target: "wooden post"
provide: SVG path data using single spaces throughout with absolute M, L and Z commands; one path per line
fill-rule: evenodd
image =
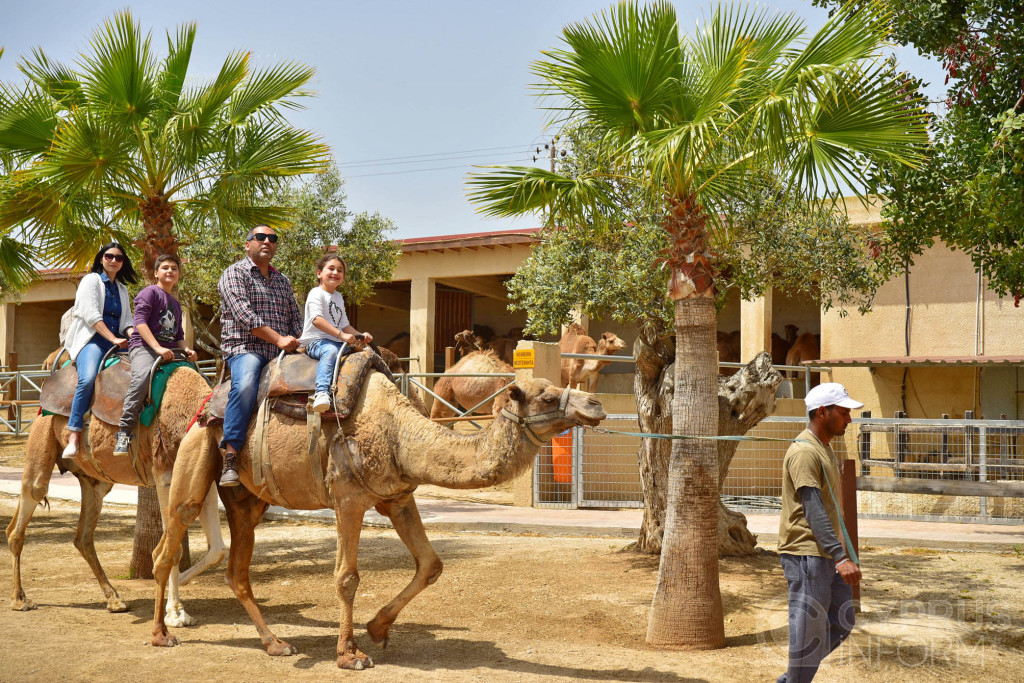
M 450 346 L 445 348 L 445 371 L 449 370 L 455 363 L 455 348 Z
M 858 555 L 860 550 L 859 543 L 857 509 L 857 502 L 856 461 L 848 459 L 843 461 L 843 466 L 841 476 L 840 499 L 841 514 L 854 550 Z M 856 611 L 860 612 L 860 585 L 852 587 L 854 605 Z

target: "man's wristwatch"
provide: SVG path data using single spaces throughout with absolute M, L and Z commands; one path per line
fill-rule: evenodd
M 836 562 L 836 567 L 844 562 L 852 562 L 849 557 L 845 557 Z

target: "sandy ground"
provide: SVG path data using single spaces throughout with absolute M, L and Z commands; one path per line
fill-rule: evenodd
M 362 626 L 407 583 L 414 563 L 392 531 L 366 529 L 361 542 L 361 581 L 356 602 L 357 640 L 376 661 L 374 670 L 346 673 L 335 669 L 338 610 L 333 578 L 334 527 L 314 523 L 266 522 L 258 528 L 251 578 L 266 618 L 278 636 L 299 647 L 298 656 L 271 659 L 262 649 L 252 624 L 223 580 L 223 566 L 200 577 L 182 591 L 188 609 L 200 625 L 174 631 L 184 644 L 171 650 L 149 647 L 153 584 L 125 580 L 134 518 L 131 510 L 106 510 L 96 533 L 100 559 L 131 610 L 124 614 L 107 614 L 99 587 L 71 543 L 77 518 L 76 505 L 56 503 L 51 510 L 40 508 L 33 519 L 23 557 L 24 587 L 40 608 L 27 614 L 0 609 L 0 680 L 122 680 L 130 674 L 150 681 L 320 679 L 479 681 L 770 681 L 783 670 L 786 637 L 785 582 L 774 553 L 721 562 L 728 647 L 714 652 L 670 652 L 647 649 L 643 644 L 649 603 L 658 571 L 654 560 L 626 551 L 623 539 L 567 538 L 432 532 L 432 542 L 445 563 L 444 574 L 405 609 L 392 630 L 388 650 L 376 649 Z M 1024 615 L 1020 598 L 1024 583 L 1024 561 L 1014 553 L 949 553 L 917 548 L 865 549 L 864 609 L 853 638 L 826 661 L 817 681 L 873 681 L 1024 680 Z M 1 497 L 0 524 L 6 527 L 14 510 L 14 499 Z M 0 571 L 0 591 L 11 594 L 10 571 Z

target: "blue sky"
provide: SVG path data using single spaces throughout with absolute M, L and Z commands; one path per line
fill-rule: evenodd
M 294 60 L 315 66 L 317 98 L 305 101 L 308 110 L 294 114 L 293 121 L 320 134 L 331 147 L 346 179 L 349 208 L 354 211 L 379 211 L 397 223 L 396 237 L 405 238 L 533 226 L 533 219 L 501 220 L 481 218 L 465 198 L 465 176 L 473 164 L 530 163 L 531 151 L 551 136 L 529 90 L 529 64 L 544 49 L 556 46 L 561 28 L 611 6 L 610 0 L 410 1 L 339 0 L 335 2 L 186 0 L 157 2 L 149 0 L 128 5 L 162 49 L 164 31 L 191 20 L 199 24 L 191 75 L 212 77 L 231 50 L 251 50 L 257 65 Z M 21 80 L 15 67 L 19 57 L 39 45 L 50 57 L 70 62 L 85 47 L 94 28 L 126 3 L 104 0 L 35 0 L 16 2 L 4 2 L 0 43 L 7 51 L 0 63 L 0 80 Z M 897 53 L 903 67 L 933 83 L 932 93 L 941 92 L 940 67 L 905 49 Z M 767 4 L 772 9 L 800 14 L 812 30 L 823 24 L 827 13 L 801 0 L 781 0 Z M 712 7 L 711 3 L 677 3 L 681 25 L 688 30 Z

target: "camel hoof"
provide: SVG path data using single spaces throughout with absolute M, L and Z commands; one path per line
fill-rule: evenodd
M 367 624 L 367 631 L 375 645 L 379 646 L 381 649 L 385 649 L 388 645 L 390 624 L 381 626 L 376 624 L 375 621 L 372 621 Z
M 298 649 L 294 646 L 284 641 L 276 640 L 267 645 L 267 651 L 270 656 L 290 656 L 298 653 Z
M 23 597 L 23 598 L 12 600 L 11 605 L 11 609 L 14 611 L 28 611 L 37 609 L 38 606 L 30 599 Z
M 164 621 L 168 627 L 187 627 L 196 625 L 196 620 L 185 612 L 185 609 L 173 610 L 168 609 Z
M 370 657 L 360 652 L 356 653 L 346 653 L 338 656 L 337 665 L 339 669 L 352 670 L 358 671 L 374 667 L 374 663 Z
M 178 639 L 172 635 L 168 634 L 154 635 L 154 636 L 150 644 L 155 647 L 174 647 L 180 644 Z
M 107 608 L 108 612 L 115 613 L 121 613 L 129 611 L 128 605 L 118 597 L 115 596 L 108 599 Z

